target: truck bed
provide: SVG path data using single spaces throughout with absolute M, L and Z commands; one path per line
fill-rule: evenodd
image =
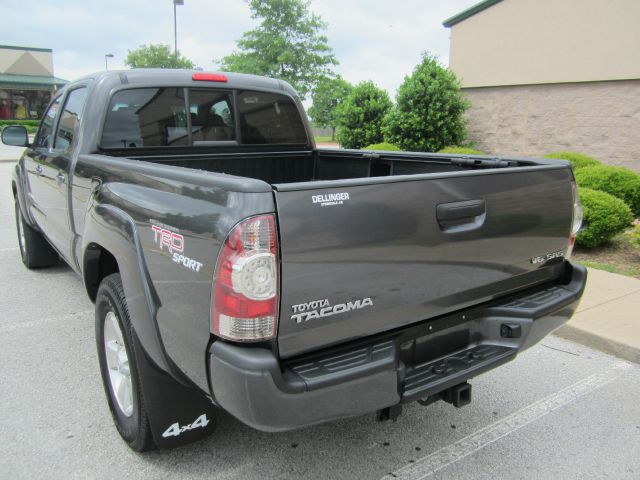
M 333 180 L 453 172 L 458 171 L 538 165 L 539 163 L 530 159 L 498 159 L 487 156 L 468 156 L 443 154 L 324 149 L 318 150 L 231 153 L 148 156 L 129 157 L 129 158 L 163 164 L 257 179 L 264 181 L 272 185 L 309 182 L 321 180 Z
M 262 180 L 270 184 L 274 192 L 280 242 L 281 277 L 280 320 L 278 330 L 278 348 L 282 359 L 422 321 L 485 302 L 531 286 L 554 280 L 560 273 L 572 220 L 571 171 L 563 162 L 404 152 L 379 152 L 329 149 L 321 150 L 152 157 L 140 157 L 141 160 Z M 536 264 L 531 258 L 552 254 L 555 260 Z

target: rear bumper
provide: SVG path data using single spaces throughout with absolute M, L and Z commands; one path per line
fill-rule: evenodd
M 513 359 L 517 353 L 533 345 L 566 322 L 574 312 L 583 293 L 587 275 L 585 267 L 568 263 L 564 280 L 515 294 L 506 298 L 374 338 L 281 364 L 270 350 L 238 346 L 220 341 L 213 343 L 209 352 L 210 379 L 213 396 L 219 405 L 244 423 L 262 431 L 284 431 L 340 418 L 363 414 L 398 404 L 434 395 Z

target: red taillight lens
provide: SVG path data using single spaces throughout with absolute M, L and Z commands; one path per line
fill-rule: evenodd
M 197 81 L 204 81 L 219 82 L 226 83 L 228 80 L 227 76 L 222 74 L 206 73 L 194 73 L 192 76 L 192 80 Z
M 237 225 L 228 236 L 221 250 L 216 267 L 211 317 L 211 329 L 214 334 L 227 339 L 237 341 L 254 341 L 272 338 L 276 335 L 279 284 L 278 275 L 278 255 L 275 216 L 271 214 L 248 218 Z

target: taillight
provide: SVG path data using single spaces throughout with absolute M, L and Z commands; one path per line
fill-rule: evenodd
M 278 254 L 275 216 L 270 214 L 248 218 L 237 225 L 228 236 L 219 255 L 214 278 L 215 284 L 211 315 L 211 328 L 213 333 L 223 338 L 236 341 L 256 341 L 272 338 L 276 335 L 278 300 Z
M 571 257 L 575 242 L 576 236 L 582 226 L 583 216 L 583 211 L 579 196 L 578 190 L 575 181 L 571 181 L 572 188 L 573 206 L 573 212 L 572 223 L 569 240 L 565 257 L 567 260 Z

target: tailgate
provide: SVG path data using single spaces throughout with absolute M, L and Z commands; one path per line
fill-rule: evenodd
M 442 174 L 317 182 L 275 186 L 281 250 L 281 300 L 278 339 L 281 356 L 285 358 L 330 345 L 396 328 L 476 304 L 524 287 L 550 280 L 558 275 L 561 257 L 544 262 L 531 259 L 565 251 L 572 220 L 571 170 L 567 168 L 545 167 L 486 170 L 446 176 Z

